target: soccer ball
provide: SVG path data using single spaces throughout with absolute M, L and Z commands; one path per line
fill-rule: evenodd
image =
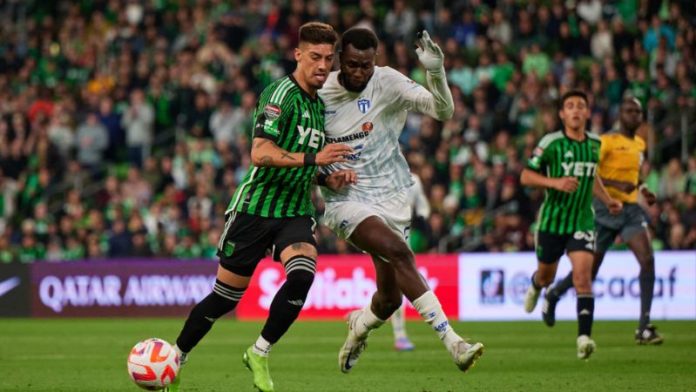
M 129 375 L 136 385 L 147 390 L 160 390 L 172 383 L 179 371 L 179 356 L 175 349 L 167 342 L 161 339 L 155 338 L 150 338 L 137 343 L 130 351 L 127 362 L 127 366 Z

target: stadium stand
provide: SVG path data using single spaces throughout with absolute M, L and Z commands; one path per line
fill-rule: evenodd
M 657 204 L 647 209 L 655 249 L 696 249 L 696 8 L 692 1 L 631 0 L 427 1 L 319 1 L 126 0 L 38 1 L 2 1 L 0 11 L 0 262 L 62 261 L 135 256 L 159 256 L 183 258 L 213 258 L 226 205 L 249 164 L 249 129 L 257 94 L 271 81 L 292 71 L 298 27 L 307 20 L 324 20 L 342 31 L 357 24 L 375 29 L 385 45 L 379 50 L 379 65 L 391 65 L 418 82 L 425 78 L 411 47 L 417 30 L 426 28 L 446 52 L 446 67 L 456 106 L 455 117 L 442 125 L 426 117 L 411 114 L 401 138 L 410 166 L 421 178 L 434 212 L 428 219 L 415 221 L 411 242 L 416 252 L 486 251 L 495 252 L 533 249 L 533 220 L 543 194 L 523 189 L 518 182 L 520 171 L 540 135 L 559 128 L 555 100 L 569 88 L 580 88 L 591 94 L 591 130 L 600 134 L 614 127 L 619 103 L 626 94 L 639 98 L 646 109 L 647 123 L 640 131 L 650 146 L 642 170 L 646 185 L 660 197 Z M 352 249 L 323 226 L 318 232 L 321 253 L 350 253 Z

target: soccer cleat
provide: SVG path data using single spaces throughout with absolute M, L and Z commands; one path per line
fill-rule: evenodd
M 169 385 L 163 389 L 163 392 L 180 392 L 180 386 L 182 369 L 188 360 L 188 353 L 182 353 L 177 347 L 176 349 L 179 354 L 179 369 L 177 375 L 170 385 Z
M 243 356 L 243 362 L 248 369 L 252 372 L 253 376 L 254 385 L 260 392 L 274 392 L 274 387 L 273 382 L 270 375 L 268 365 L 268 358 L 257 354 L 253 352 L 253 346 L 250 346 L 245 352 Z
M 637 344 L 644 345 L 659 345 L 663 343 L 663 337 L 656 332 L 656 327 L 649 323 L 645 328 L 641 329 L 637 329 L 635 333 L 635 339 Z
M 394 346 L 397 351 L 411 351 L 415 349 L 415 345 L 406 337 L 401 337 L 396 340 Z
M 536 289 L 531 283 L 525 295 L 524 304 L 524 308 L 527 313 L 531 313 L 534 309 L 538 301 L 540 294 L 540 290 Z
M 555 325 L 555 311 L 559 298 L 552 294 L 551 290 L 547 290 L 544 296 L 542 304 L 542 318 L 544 322 L 547 326 L 552 327 Z
M 367 348 L 366 338 L 360 338 L 354 335 L 354 325 L 358 318 L 362 312 L 360 309 L 349 313 L 347 324 L 349 329 L 347 338 L 339 352 L 338 359 L 339 367 L 343 373 L 348 373 L 357 362 L 360 355 Z
M 469 369 L 474 366 L 476 362 L 483 353 L 484 349 L 483 344 L 479 343 L 470 344 L 463 340 L 453 343 L 453 345 L 451 353 L 455 363 L 462 372 L 465 372 Z
M 577 339 L 577 357 L 580 359 L 588 359 L 592 353 L 596 350 L 596 345 L 594 341 L 590 337 L 586 335 L 580 335 Z

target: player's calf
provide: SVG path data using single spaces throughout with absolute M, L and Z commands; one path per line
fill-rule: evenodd
M 316 268 L 316 261 L 306 256 L 296 256 L 285 262 L 285 267 L 287 279 L 276 294 L 271 304 L 269 311 L 269 316 L 261 334 L 271 344 L 276 343 L 289 328 L 301 311 L 313 281 Z
M 216 320 L 234 309 L 243 295 L 245 290 L 244 288 L 236 288 L 226 284 L 219 280 L 216 280 L 213 291 L 193 308 L 176 342 L 177 347 L 184 353 L 189 353 L 209 331 Z

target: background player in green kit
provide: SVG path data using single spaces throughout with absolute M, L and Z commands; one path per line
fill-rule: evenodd
M 610 197 L 596 174 L 601 142 L 599 136 L 585 131 L 586 122 L 589 117 L 588 99 L 581 91 L 571 91 L 563 95 L 560 103 L 559 116 L 563 123 L 563 130 L 545 135 L 539 142 L 521 175 L 521 184 L 528 186 L 545 188 L 546 195 L 538 215 L 536 233 L 536 251 L 539 266 L 531 278 L 531 283 L 525 298 L 525 309 L 529 314 L 534 310 L 542 287 L 547 287 L 553 282 L 560 257 L 567 252 L 572 264 L 573 280 L 577 295 L 578 333 L 577 342 L 578 358 L 587 359 L 597 347 L 591 337 L 594 307 L 591 276 L 594 246 L 594 213 L 592 209 L 593 195 L 603 202 L 613 214 L 621 210 L 622 203 Z
M 314 211 L 310 196 L 317 167 L 344 161 L 344 156 L 352 152 L 350 147 L 335 143 L 324 148 L 324 104 L 316 93 L 326 80 L 331 69 L 337 35 L 331 26 L 321 23 L 307 23 L 299 29 L 299 46 L 295 51 L 297 67 L 293 74 L 275 81 L 263 91 L 256 107 L 251 156 L 252 163 L 246 176 L 235 192 L 226 212 L 226 224 L 218 244 L 219 265 L 213 292 L 193 308 L 176 342 L 182 364 L 187 361 L 187 355 L 211 328 L 215 320 L 234 309 L 241 298 L 259 261 L 271 250 L 272 257 L 283 264 L 286 274 L 286 281 L 275 296 L 270 307 L 268 318 L 255 344 L 251 345 L 244 354 L 243 361 L 253 373 L 254 384 L 260 391 L 273 391 L 274 387 L 268 370 L 268 357 L 272 344 L 276 343 L 299 315 L 314 278 L 317 254 L 313 231 L 316 224 L 313 217 Z M 328 184 L 338 186 L 344 181 L 350 181 L 347 171 L 331 174 Z M 180 381 L 179 376 L 171 389 L 178 390 Z

